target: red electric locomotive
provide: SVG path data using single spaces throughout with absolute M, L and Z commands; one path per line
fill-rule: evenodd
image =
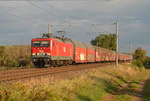
M 33 62 L 35 66 L 42 67 L 44 67 L 46 65 L 54 65 L 52 66 L 59 65 L 68 64 L 72 64 L 73 60 L 73 45 L 71 41 L 72 40 L 65 40 L 57 38 L 34 38 L 31 43 L 32 45 L 31 53 L 32 57 L 32 62 Z

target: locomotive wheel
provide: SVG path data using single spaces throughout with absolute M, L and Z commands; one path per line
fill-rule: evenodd
M 43 61 L 37 61 L 39 62 L 34 62 L 34 66 L 38 68 L 41 68 L 45 66 L 45 62 Z
M 64 61 L 64 65 L 68 65 L 68 61 Z
M 45 62 L 44 61 L 40 61 L 40 68 L 44 67 L 45 66 Z
M 53 66 L 56 67 L 57 67 L 57 61 L 53 61 Z
M 34 66 L 38 68 L 40 68 L 40 62 L 34 62 Z
M 36 62 L 33 63 L 35 67 L 39 67 L 38 63 Z
M 74 63 L 73 62 L 71 59 L 69 62 L 70 65 Z

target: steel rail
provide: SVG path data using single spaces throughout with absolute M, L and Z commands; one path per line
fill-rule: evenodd
M 79 71 L 83 69 L 91 69 L 96 68 L 103 65 L 107 65 L 105 64 L 98 63 L 96 64 L 89 64 L 73 65 L 65 66 L 54 68 L 41 68 L 35 69 L 37 68 L 30 69 L 26 69 L 10 70 L 0 71 L 0 83 L 10 81 L 8 82 L 13 81 L 18 81 L 22 79 L 29 79 L 35 77 L 39 77 L 52 74 L 57 74 L 65 72 L 74 71 Z

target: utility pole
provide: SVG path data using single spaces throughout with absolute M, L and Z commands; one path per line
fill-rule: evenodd
M 113 24 L 117 25 L 116 26 L 116 67 L 118 67 L 118 46 L 119 42 L 118 37 L 118 22 L 117 22 Z
M 133 42 L 129 41 L 129 52 L 131 56 L 132 54 L 132 43 Z
M 98 48 L 98 42 L 97 40 L 96 45 Z

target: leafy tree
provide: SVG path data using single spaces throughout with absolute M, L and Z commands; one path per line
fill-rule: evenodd
M 101 34 L 98 36 L 93 40 L 91 40 L 91 44 L 93 45 L 102 47 L 107 49 L 114 50 L 115 52 L 116 48 L 116 34 Z
M 133 64 L 141 68 L 142 66 L 143 68 L 143 63 L 139 60 L 135 60 L 131 62 L 133 63 L 131 64 Z
M 139 48 L 136 49 L 133 56 L 135 60 L 138 60 L 142 62 L 143 64 L 146 59 L 146 51 L 143 49 L 139 47 Z
M 146 60 L 144 61 L 144 65 L 146 69 L 150 69 L 150 57 L 146 57 Z

